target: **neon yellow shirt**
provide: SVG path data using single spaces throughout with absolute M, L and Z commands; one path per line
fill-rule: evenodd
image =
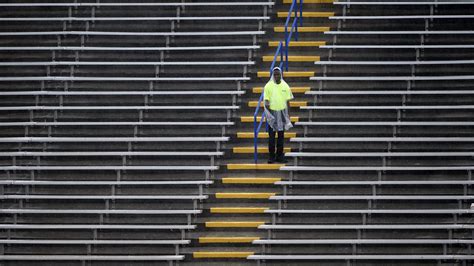
M 270 109 L 275 111 L 282 110 L 287 108 L 287 101 L 294 98 L 292 94 L 291 90 L 289 86 L 286 82 L 282 80 L 280 84 L 276 84 L 272 79 L 264 86 L 264 100 L 269 101 L 270 105 Z

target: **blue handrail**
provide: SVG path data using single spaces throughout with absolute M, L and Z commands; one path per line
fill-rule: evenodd
M 285 70 L 288 71 L 288 56 L 289 44 L 291 40 L 292 33 L 295 32 L 295 40 L 298 41 L 298 21 L 300 22 L 300 26 L 304 25 L 303 24 L 302 14 L 303 8 L 303 0 L 299 0 L 299 6 L 295 6 L 297 5 L 297 0 L 293 0 L 286 19 L 284 28 L 285 30 Z M 288 26 L 290 22 L 292 12 L 294 12 L 294 19 L 290 30 L 288 33 Z
M 290 8 L 288 14 L 285 24 L 285 34 L 284 47 L 282 41 L 280 41 L 277 49 L 274 55 L 272 63 L 270 67 L 270 78 L 279 55 L 280 57 L 280 62 L 279 67 L 283 70 L 283 66 L 285 66 L 285 71 L 288 71 L 288 55 L 289 45 L 294 31 L 295 40 L 298 41 L 298 21 L 300 28 L 303 24 L 302 14 L 303 10 L 303 0 L 299 0 L 299 5 L 297 6 L 297 0 L 293 0 Z M 254 114 L 254 163 L 257 164 L 258 160 L 258 134 L 260 130 L 264 120 L 264 111 L 260 117 L 260 121 L 257 125 L 257 118 L 260 107 L 264 98 L 264 91 L 262 91 L 261 95 L 258 101 Z M 289 32 L 288 31 L 288 26 L 290 22 L 292 12 L 294 12 L 294 19 Z M 266 131 L 268 131 L 268 124 L 266 124 Z

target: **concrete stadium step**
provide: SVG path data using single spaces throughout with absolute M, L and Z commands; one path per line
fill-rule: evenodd
M 270 209 L 271 208 L 259 207 L 214 207 L 209 209 L 211 213 L 230 214 L 246 214 L 253 213 L 251 214 L 260 213 L 265 213 L 265 211 Z
M 237 153 L 252 154 L 254 153 L 254 147 L 252 146 L 248 146 L 250 147 L 234 147 L 233 149 L 233 153 Z M 269 147 L 258 147 L 257 150 L 258 153 L 262 153 L 267 154 L 269 153 L 268 148 Z M 290 147 L 284 147 L 284 153 L 292 151 Z
M 252 116 L 241 116 L 241 122 L 243 123 L 247 123 L 254 122 L 254 117 Z M 295 116 L 290 116 L 290 121 L 294 123 L 299 121 L 299 117 Z M 259 115 L 257 118 L 257 122 L 260 122 L 261 118 Z
M 205 227 L 208 228 L 257 228 L 260 226 L 265 224 L 265 221 L 207 221 L 209 222 L 205 222 Z
M 208 251 L 210 252 L 196 251 L 198 252 L 193 252 L 193 258 L 202 259 L 235 259 L 239 258 L 242 259 L 246 259 L 247 257 L 256 254 L 253 252 L 230 252 L 232 251 L 226 252 L 223 251 L 219 252 L 214 252 Z
M 329 31 L 332 29 L 329 27 L 298 27 L 298 33 L 307 33 L 324 32 Z M 273 29 L 274 32 L 285 32 L 285 27 L 277 26 L 276 25 Z
M 279 170 L 281 166 L 282 167 L 286 165 L 282 164 L 251 164 L 239 163 L 241 164 L 235 163 L 237 164 L 227 164 L 227 170 Z
M 325 41 L 291 41 L 289 45 L 289 47 L 317 47 L 322 46 L 327 44 L 327 42 Z M 279 43 L 279 41 L 269 41 L 268 44 L 269 47 L 278 47 Z M 286 46 L 286 42 L 282 42 L 284 48 Z
M 290 101 L 289 103 L 289 107 L 296 107 L 307 106 L 308 101 Z M 249 101 L 248 103 L 248 107 L 257 107 L 258 103 L 258 101 Z M 264 106 L 263 102 L 261 102 L 260 107 L 262 107 Z
M 246 193 L 236 192 L 234 193 L 228 192 L 224 193 L 215 193 L 215 197 L 218 199 L 268 199 L 271 197 L 276 195 L 276 193 Z
M 310 33 L 323 32 L 330 31 L 330 27 L 314 27 L 305 26 L 301 27 L 298 27 L 298 33 Z M 275 26 L 274 28 L 274 32 L 279 33 L 285 32 L 285 27 L 279 26 Z M 288 31 L 290 30 L 289 28 Z
M 228 244 L 233 243 L 251 243 L 256 240 L 260 240 L 262 238 L 258 237 L 199 237 L 198 242 L 201 244 L 207 244 L 224 243 Z
M 335 13 L 333 12 L 305 12 L 305 10 L 302 14 L 302 17 L 307 18 L 328 18 L 335 15 Z M 278 19 L 279 18 L 287 18 L 288 14 L 288 12 L 277 12 Z M 291 17 L 294 17 L 294 12 L 292 12 Z
M 282 178 L 274 177 L 223 177 L 222 179 L 222 183 L 225 184 L 274 184 L 278 182 L 282 181 Z
M 253 132 L 238 132 L 237 134 L 237 138 L 244 138 L 248 139 L 249 138 L 253 139 L 255 135 Z M 284 138 L 292 138 L 297 136 L 296 132 L 285 132 Z M 265 132 L 261 132 L 259 133 L 258 134 L 258 138 L 266 139 L 268 138 L 268 134 Z M 278 138 L 278 136 L 275 137 Z
M 288 61 L 291 62 L 313 62 L 320 61 L 320 56 L 315 56 L 297 55 L 291 55 L 289 56 L 288 57 Z M 269 55 L 267 56 L 262 56 L 263 62 L 273 62 L 274 56 L 275 55 Z M 280 57 L 277 57 L 275 61 L 280 62 Z
M 307 78 L 316 76 L 314 71 L 288 71 L 286 72 L 284 71 L 283 75 L 285 79 L 290 78 Z M 269 78 L 270 76 L 270 75 L 269 71 L 258 71 L 257 73 L 257 77 L 260 78 Z
M 293 94 L 298 94 L 307 92 L 311 90 L 311 87 L 291 87 L 291 90 Z M 253 93 L 262 93 L 263 91 L 263 87 L 254 87 L 252 90 Z

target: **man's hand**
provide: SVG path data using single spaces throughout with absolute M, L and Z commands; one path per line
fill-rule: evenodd
M 269 101 L 265 100 L 264 101 L 264 105 L 266 109 L 269 109 L 270 105 Z

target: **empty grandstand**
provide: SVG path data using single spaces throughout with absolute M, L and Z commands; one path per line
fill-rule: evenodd
M 474 1 L 308 0 L 151 0 L 147 1 L 105 0 L 48 1 L 16 0 L 0 2 L 0 265 L 390 265 L 472 265 L 474 238 L 474 160 Z M 279 66 L 295 97 L 288 106 L 293 128 L 284 133 L 287 163 L 267 163 L 269 149 L 263 110 L 263 88 L 274 66 Z

